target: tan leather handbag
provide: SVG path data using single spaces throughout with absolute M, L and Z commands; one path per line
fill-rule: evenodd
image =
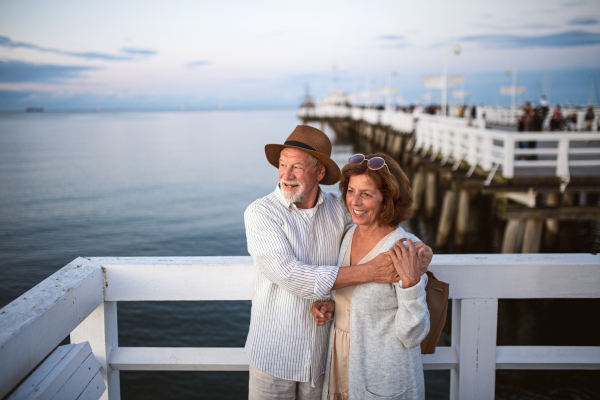
M 421 344 L 421 354 L 435 354 L 436 346 L 447 318 L 449 288 L 449 284 L 438 280 L 430 271 L 427 271 L 428 278 L 428 282 L 425 289 L 426 293 L 426 300 L 430 315 L 430 329 L 428 334 Z

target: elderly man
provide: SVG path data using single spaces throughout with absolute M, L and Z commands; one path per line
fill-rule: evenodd
M 383 254 L 368 263 L 339 269 L 337 263 L 340 243 L 346 227 L 353 220 L 346 211 L 339 194 L 321 192 L 319 184 L 331 185 L 339 181 L 341 174 L 339 167 L 331 158 L 331 142 L 323 132 L 309 126 L 299 125 L 282 145 L 270 144 L 265 146 L 266 157 L 270 163 L 279 169 L 279 183 L 274 192 L 252 203 L 244 213 L 248 247 L 256 267 L 256 274 L 249 332 L 245 348 L 250 364 L 249 399 L 321 399 L 324 369 L 328 343 L 328 326 L 316 326 L 311 311 L 312 302 L 329 299 L 331 290 L 369 282 L 387 283 L 399 280 L 387 254 Z M 428 264 L 432 257 L 431 249 L 423 245 L 418 256 Z

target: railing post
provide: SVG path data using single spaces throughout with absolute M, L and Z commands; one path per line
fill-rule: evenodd
M 508 178 L 514 178 L 514 161 L 515 139 L 515 135 L 511 134 L 504 134 L 504 140 L 503 147 L 504 151 L 502 169 L 502 173 L 503 177 Z
M 461 327 L 461 299 L 452 299 L 452 312 L 451 341 L 451 345 L 456 351 L 458 356 L 460 353 Z M 450 370 L 450 400 L 459 400 L 459 367 Z
M 103 394 L 101 400 L 120 400 L 120 382 L 119 371 L 114 371 L 109 364 L 111 351 L 118 346 L 117 307 L 117 302 L 111 301 L 105 301 L 92 312 L 70 335 L 71 343 L 79 343 L 87 341 L 90 343 L 94 356 L 101 366 L 100 370 L 107 389 Z
M 481 163 L 483 169 L 487 171 L 491 169 L 493 165 L 492 156 L 493 158 L 493 152 L 494 140 L 492 136 L 488 134 L 485 134 L 485 130 L 482 136 L 483 144 L 483 154 Z
M 462 299 L 460 306 L 460 344 L 458 348 L 458 358 L 459 362 L 458 373 L 458 396 L 459 400 L 494 399 L 495 395 L 496 347 L 498 299 Z
M 568 138 L 561 138 L 558 142 L 557 166 L 556 175 L 560 177 L 564 178 L 569 176 L 569 148 L 570 142 Z

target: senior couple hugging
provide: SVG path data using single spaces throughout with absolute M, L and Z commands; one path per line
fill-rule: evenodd
M 424 383 L 420 344 L 429 331 L 429 313 L 426 302 L 427 267 L 432 258 L 432 250 L 398 225 L 410 217 L 413 200 L 409 180 L 396 161 L 382 153 L 366 156 L 359 154 L 352 156 L 341 171 L 331 157 L 331 141 L 322 131 L 300 124 L 282 145 L 270 143 L 264 147 L 268 161 L 279 170 L 279 182 L 274 192 L 252 203 L 244 214 L 248 248 L 256 267 L 250 326 L 245 350 L 250 362 L 249 399 L 321 399 L 325 400 L 362 399 L 424 399 Z M 340 194 L 320 191 L 319 184 L 331 185 L 339 182 Z

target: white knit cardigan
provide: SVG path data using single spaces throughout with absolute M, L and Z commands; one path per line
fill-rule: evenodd
M 429 331 L 429 312 L 427 307 L 425 289 L 427 282 L 427 275 L 422 275 L 419 283 L 410 288 L 403 289 L 401 283 L 387 284 L 370 283 L 358 285 L 355 289 L 351 299 L 350 322 L 349 377 L 349 400 L 367 399 L 420 400 L 425 398 L 423 370 L 420 345 Z M 381 248 L 380 253 L 386 252 L 400 238 L 410 238 L 414 241 L 421 241 L 399 226 Z M 332 321 L 322 399 L 327 400 L 334 325 Z M 353 226 L 348 232 L 342 242 L 339 254 L 338 267 L 342 264 L 346 252 L 357 226 Z

